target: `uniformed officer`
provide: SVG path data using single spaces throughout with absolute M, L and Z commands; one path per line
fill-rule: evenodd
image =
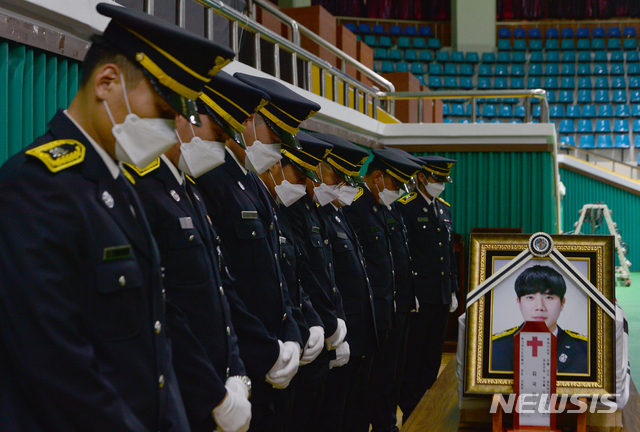
M 115 159 L 147 164 L 176 142 L 173 125 L 176 111 L 194 124 L 199 122 L 194 104 L 204 85 L 234 53 L 148 14 L 100 3 L 97 11 L 112 18 L 103 35 L 96 38 L 86 57 L 79 91 L 66 111 L 59 111 L 51 121 L 47 133 L 13 157 L 0 170 L 0 233 L 0 401 L 0 430 L 23 431 L 189 431 L 189 427 L 175 377 L 165 325 L 165 308 L 158 251 L 137 196 L 120 171 Z
M 449 313 L 457 309 L 457 267 L 454 254 L 453 232 L 450 205 L 439 197 L 446 184 L 451 182 L 450 171 L 456 161 L 436 156 L 419 157 L 422 162 L 421 170 L 417 176 L 417 191 L 407 195 L 398 201 L 398 207 L 405 220 L 414 277 L 414 285 L 418 306 L 418 312 L 410 315 L 409 332 L 403 382 L 400 397 L 400 406 L 404 418 L 408 418 L 424 394 L 436 380 L 439 371 Z
M 307 298 L 314 312 L 310 314 L 305 302 L 299 302 L 306 322 L 300 325 L 308 328 L 306 339 L 303 333 L 304 351 L 298 373 L 280 400 L 280 416 L 283 420 L 284 430 L 305 431 L 315 428 L 320 416 L 319 405 L 322 399 L 326 377 L 329 370 L 329 354 L 324 348 L 325 325 L 323 321 L 332 318 L 332 326 L 336 328 L 336 309 L 331 299 L 339 296 L 336 290 L 332 290 L 331 263 L 323 253 L 327 243 L 321 236 L 320 223 L 307 222 L 312 217 L 300 213 L 315 214 L 315 205 L 310 201 L 306 202 L 305 179 L 311 176 L 316 180 L 315 169 L 326 153 L 331 150 L 331 145 L 316 139 L 302 131 L 296 134 L 301 150 L 283 143 L 283 160 L 261 175 L 271 194 L 279 204 L 276 208 L 281 235 L 281 248 L 291 250 L 287 255 L 282 257 L 281 265 L 287 275 L 287 284 L 292 300 Z M 310 256 L 321 261 L 310 265 Z M 294 247 L 296 252 L 294 257 L 291 252 Z M 294 293 L 296 285 L 300 294 Z
M 301 336 L 292 314 L 292 306 L 281 270 L 278 256 L 279 246 L 278 228 L 272 203 L 265 186 L 255 173 L 263 173 L 281 158 L 279 141 L 285 140 L 295 143 L 293 136 L 299 126 L 293 118 L 307 117 L 320 109 L 318 105 L 300 96 L 277 81 L 236 73 L 234 77 L 261 90 L 269 96 L 271 102 L 245 120 L 243 136 L 247 146 L 246 150 L 233 140 L 227 140 L 226 163 L 200 177 L 198 183 L 209 213 L 227 251 L 229 275 L 239 297 L 262 330 L 262 338 L 243 338 L 238 328 L 240 350 L 253 386 L 251 430 L 272 430 L 276 427 L 273 386 L 285 388 L 298 370 L 301 348 Z
M 557 338 L 557 372 L 574 374 L 581 373 L 588 373 L 588 341 L 586 337 L 568 330 L 564 330 L 557 325 L 557 321 L 566 303 L 566 284 L 562 275 L 556 270 L 551 267 L 542 265 L 535 265 L 523 271 L 516 279 L 514 286 L 517 297 L 518 305 L 525 321 L 544 321 L 549 329 Z M 514 342 L 514 335 L 522 328 L 522 324 L 492 337 L 491 362 L 491 368 L 492 372 L 506 371 L 513 372 Z
M 229 305 L 222 286 L 221 272 L 225 273 L 218 236 L 213 228 L 192 176 L 196 178 L 224 162 L 226 139 L 241 137 L 238 126 L 268 98 L 263 92 L 245 85 L 222 70 L 206 85 L 197 105 L 203 127 L 194 127 L 180 116 L 176 116 L 176 134 L 180 142 L 143 170 L 128 165 L 128 170 L 134 178 L 134 184 L 148 215 L 148 220 L 160 251 L 167 299 L 184 313 L 188 326 L 181 326 L 179 331 L 169 323 L 173 338 L 174 365 L 192 431 L 211 432 L 215 427 L 214 420 L 223 431 L 248 430 L 252 410 L 248 401 L 250 383 L 240 356 L 236 335 L 231 320 Z M 241 96 L 236 105 L 228 105 L 222 94 Z M 201 352 L 202 360 L 193 365 L 186 353 Z M 236 313 L 236 321 L 242 317 Z
M 395 428 L 395 424 L 389 424 L 396 407 L 390 407 L 388 401 L 392 393 L 397 355 L 394 351 L 398 335 L 392 330 L 398 325 L 396 320 L 397 300 L 395 270 L 392 237 L 392 230 L 402 231 L 402 226 L 391 211 L 391 205 L 405 192 L 409 191 L 412 177 L 421 167 L 392 149 L 372 149 L 373 155 L 364 178 L 366 186 L 351 205 L 345 208 L 345 213 L 361 241 L 373 292 L 378 336 L 380 343 L 379 353 L 373 357 L 368 387 L 370 397 L 365 408 L 356 412 L 349 430 L 354 431 L 367 431 L 373 417 L 380 419 L 375 421 L 377 428 L 383 423 L 388 427 Z M 400 236 L 400 244 L 404 237 Z M 375 416 L 372 411 L 378 411 Z
M 340 188 L 338 198 L 320 208 L 318 212 L 323 226 L 329 237 L 336 286 L 342 297 L 346 323 L 348 330 L 345 340 L 349 347 L 349 362 L 341 367 L 333 367 L 329 373 L 321 410 L 322 416 L 315 430 L 320 431 L 331 431 L 348 430 L 343 423 L 343 418 L 349 421 L 349 414 L 355 411 L 366 398 L 366 385 L 368 381 L 371 359 L 377 347 L 377 338 L 372 293 L 360 244 L 356 235 L 341 208 L 350 205 L 360 190 L 357 186 L 365 181 L 359 176 L 359 171 L 369 155 L 368 151 L 334 135 L 315 133 L 311 135 L 330 143 L 333 147 L 322 163 L 323 181 L 328 185 Z M 308 193 L 314 194 L 312 186 Z

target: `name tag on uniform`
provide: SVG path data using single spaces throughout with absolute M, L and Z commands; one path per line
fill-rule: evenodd
M 386 222 L 388 225 L 395 224 L 397 221 L 396 222 L 395 218 L 388 218 L 386 221 Z
M 428 222 L 429 220 L 429 218 L 427 217 L 418 217 L 417 220 L 419 222 Z
M 256 219 L 258 218 L 257 211 L 241 211 L 241 215 L 242 219 Z
M 184 229 L 193 229 L 194 227 L 193 222 L 191 217 L 181 217 L 183 218 L 179 218 L 181 228 Z
M 345 234 L 347 233 L 341 232 L 337 232 L 337 237 L 341 239 L 346 239 L 349 237 Z
M 320 232 L 320 228 L 315 226 L 313 226 L 312 225 L 311 230 L 314 233 L 318 233 Z
M 381 231 L 381 228 L 376 226 L 372 226 L 371 228 L 370 226 L 370 233 L 375 233 Z
M 123 245 L 121 246 L 107 247 L 103 249 L 103 261 L 108 261 L 128 258 L 131 257 L 131 253 L 132 249 L 131 245 Z

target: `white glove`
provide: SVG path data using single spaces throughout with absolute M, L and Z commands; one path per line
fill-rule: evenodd
M 343 343 L 339 345 L 336 349 L 336 360 L 330 360 L 329 364 L 330 368 L 343 366 L 348 363 L 350 356 L 350 350 L 348 342 L 344 341 Z
M 323 327 L 319 326 L 313 326 L 309 328 L 310 334 L 308 340 L 304 349 L 302 358 L 300 360 L 300 366 L 305 365 L 313 362 L 320 353 L 322 351 L 323 345 L 322 341 L 324 340 L 324 331 Z
M 336 330 L 333 335 L 326 339 L 325 338 L 325 343 L 327 350 L 331 350 L 335 349 L 342 344 L 347 333 L 347 329 L 345 321 L 340 318 L 337 318 L 338 325 Z
M 212 413 L 219 430 L 226 432 L 246 432 L 249 428 L 251 417 L 251 404 L 248 399 L 248 387 L 237 377 L 229 377 L 225 384 L 227 391 L 227 395 L 220 405 L 215 408 Z
M 287 387 L 298 370 L 300 357 L 300 345 L 296 342 L 288 341 L 283 343 L 283 342 L 279 340 L 280 348 L 280 354 L 278 359 L 266 376 L 266 381 L 270 383 L 274 388 L 283 389 Z
M 450 313 L 454 312 L 457 308 L 458 306 L 458 302 L 457 297 L 455 292 L 453 293 L 452 294 L 452 299 L 449 310 Z
M 417 296 L 414 297 L 415 301 L 415 308 L 410 311 L 411 312 L 419 312 L 419 301 L 417 297 Z

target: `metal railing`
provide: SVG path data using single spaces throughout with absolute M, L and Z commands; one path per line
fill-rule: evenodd
M 628 177 L 634 180 L 640 180 L 640 167 L 624 162 L 580 148 L 562 143 L 561 146 L 561 150 L 566 150 L 573 153 L 577 158 L 601 167 L 606 164 L 611 164 L 609 170 L 619 174 L 626 170 L 629 174 Z

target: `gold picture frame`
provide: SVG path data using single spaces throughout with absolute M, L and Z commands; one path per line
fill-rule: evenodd
M 561 319 L 570 326 L 578 326 L 580 330 L 566 332 L 586 341 L 587 365 L 583 371 L 557 373 L 557 394 L 599 395 L 615 393 L 615 315 L 614 240 L 612 236 L 589 235 L 550 235 L 538 233 L 533 235 L 527 234 L 472 234 L 470 238 L 470 257 L 469 288 L 467 299 L 464 391 L 466 395 L 513 393 L 513 371 L 499 370 L 491 355 L 502 355 L 498 348 L 492 353 L 494 341 L 517 330 L 517 326 L 505 331 L 505 326 L 524 321 L 519 308 L 520 302 L 514 291 L 514 279 L 527 268 L 537 265 L 550 267 L 562 274 L 567 286 L 564 308 L 557 322 L 561 329 Z M 568 361 L 566 354 L 559 361 Z

